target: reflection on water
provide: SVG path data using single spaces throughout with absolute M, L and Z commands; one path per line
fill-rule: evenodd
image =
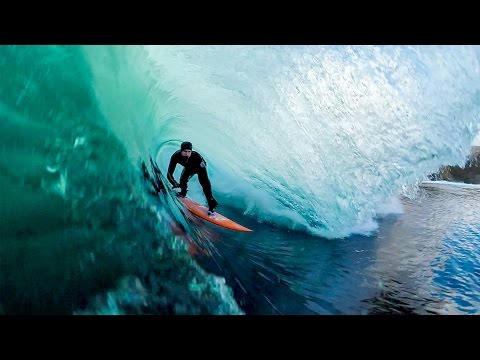
M 222 241 L 214 243 L 220 255 L 208 258 L 199 257 L 200 263 L 210 271 L 225 276 L 229 285 L 234 288 L 237 301 L 247 314 L 478 314 L 480 310 L 480 210 L 480 187 L 465 187 L 440 184 L 424 184 L 417 199 L 401 199 L 404 213 L 396 215 L 390 215 L 380 219 L 378 232 L 373 237 L 355 236 L 340 240 L 327 240 L 266 225 L 260 225 L 247 218 L 240 220 L 247 226 L 255 228 L 255 232 L 248 235 L 219 230 Z M 240 214 L 224 212 L 238 220 Z

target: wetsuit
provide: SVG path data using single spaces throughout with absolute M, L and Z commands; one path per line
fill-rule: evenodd
M 212 195 L 211 184 L 206 169 L 206 163 L 202 156 L 197 151 L 192 151 L 191 156 L 188 158 L 181 155 L 181 150 L 177 150 L 171 157 L 168 169 L 167 179 L 173 186 L 178 185 L 173 176 L 177 164 L 184 166 L 180 179 L 181 196 L 185 196 L 187 192 L 187 184 L 189 179 L 196 174 L 198 175 L 199 182 L 202 187 L 208 203 L 210 210 L 213 210 L 218 204 Z

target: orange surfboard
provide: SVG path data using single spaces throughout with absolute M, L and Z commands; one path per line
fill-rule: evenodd
M 205 220 L 215 224 L 222 227 L 232 230 L 244 232 L 249 232 L 253 231 L 231 220 L 216 212 L 210 216 L 208 214 L 208 208 L 204 206 L 199 204 L 191 199 L 179 197 L 178 199 L 185 205 L 187 209 L 195 215 Z

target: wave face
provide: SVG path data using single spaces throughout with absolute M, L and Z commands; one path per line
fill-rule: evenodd
M 207 158 L 215 190 L 222 202 L 234 206 L 259 219 L 333 238 L 344 237 L 353 232 L 367 232 L 376 227 L 374 219 L 396 194 L 415 196 L 418 183 L 444 164 L 462 164 L 478 131 L 479 77 L 478 59 L 474 48 L 456 46 L 153 46 L 145 48 L 149 59 L 148 72 L 154 82 L 149 93 L 154 109 L 154 118 L 146 126 L 157 138 L 157 144 L 171 141 L 172 145 L 161 159 L 165 167 L 169 155 L 178 145 L 178 141 L 188 139 Z

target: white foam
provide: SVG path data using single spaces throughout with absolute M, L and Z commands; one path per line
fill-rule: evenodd
M 443 186 L 452 187 L 471 188 L 480 189 L 480 184 L 471 184 L 459 182 L 441 181 L 423 181 L 420 186 L 424 185 L 431 186 Z
M 401 214 L 404 212 L 403 207 L 400 200 L 395 196 L 389 198 L 386 202 L 378 206 L 376 210 L 377 215 L 381 217 L 386 215 L 393 214 Z
M 354 226 L 350 231 L 350 233 L 355 234 L 357 234 L 369 236 L 371 235 L 378 230 L 378 224 L 375 220 L 371 219 L 370 219 L 365 222 L 361 224 Z

